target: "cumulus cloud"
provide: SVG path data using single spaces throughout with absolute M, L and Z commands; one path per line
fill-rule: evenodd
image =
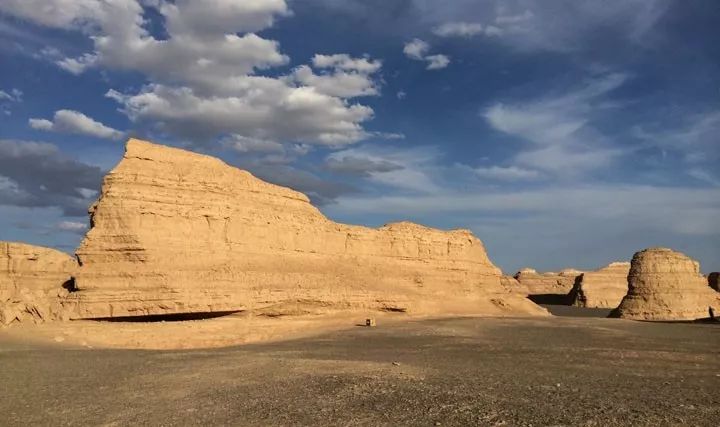
M 411 59 L 420 61 L 424 61 L 428 64 L 426 68 L 429 70 L 435 70 L 444 68 L 448 66 L 450 62 L 449 57 L 443 54 L 427 55 L 430 50 L 430 45 L 421 39 L 415 38 L 404 45 L 403 51 L 406 56 Z
M 103 173 L 100 168 L 83 163 L 66 156 L 53 144 L 12 140 L 0 140 L 0 205 L 27 207 L 55 207 L 61 209 L 64 214 L 70 216 L 81 216 L 86 214 L 88 206 L 93 200 L 101 184 Z
M 34 129 L 55 132 L 86 135 L 101 138 L 112 139 L 117 140 L 123 137 L 125 133 L 109 127 L 77 111 L 69 110 L 57 110 L 52 120 L 33 118 L 29 119 L 29 125 Z
M 353 58 L 346 54 L 324 55 L 317 54 L 313 57 L 312 62 L 315 68 L 321 69 L 320 74 L 315 74 L 310 66 L 304 65 L 297 67 L 293 72 L 292 77 L 299 83 L 305 86 L 312 87 L 319 92 L 326 95 L 343 98 L 350 98 L 360 96 L 370 96 L 379 95 L 378 84 L 372 75 L 380 70 L 382 61 L 365 58 Z M 326 69 L 332 69 L 329 74 Z
M 92 68 L 102 68 L 137 71 L 149 77 L 150 82 L 138 92 L 124 93 L 112 89 L 107 95 L 120 103 L 123 112 L 139 126 L 151 125 L 154 129 L 194 141 L 222 138 L 232 134 L 254 139 L 329 145 L 350 144 L 367 137 L 362 124 L 373 117 L 372 108 L 350 102 L 349 98 L 379 94 L 374 75 L 381 67 L 380 62 L 367 57 L 353 58 L 346 54 L 316 55 L 311 59 L 316 71 L 307 66 L 300 66 L 287 76 L 263 76 L 261 71 L 288 64 L 289 58 L 281 52 L 276 41 L 263 38 L 255 33 L 273 25 L 275 20 L 290 14 L 285 0 L 258 0 L 239 2 L 230 0 L 157 2 L 142 2 L 138 0 L 79 1 L 61 0 L 14 0 L 0 4 L 0 11 L 46 26 L 81 31 L 89 36 L 94 49 L 75 57 L 56 58 L 55 63 L 76 75 Z M 162 18 L 166 37 L 158 39 L 146 29 L 149 17 L 144 7 L 154 9 Z
M 404 54 L 409 58 L 419 60 L 423 60 L 426 54 L 430 49 L 430 47 L 428 43 L 420 39 L 415 38 L 411 41 L 406 43 L 403 49 Z
M 624 74 L 614 73 L 592 79 L 574 90 L 560 94 L 506 104 L 496 103 L 485 110 L 482 114 L 491 127 L 503 133 L 529 143 L 529 147 L 515 155 L 514 161 L 521 165 L 554 173 L 559 175 L 566 174 L 572 175 L 584 171 L 588 171 L 606 166 L 623 151 L 615 147 L 592 123 L 595 115 L 604 108 L 604 96 L 624 83 L 628 77 Z

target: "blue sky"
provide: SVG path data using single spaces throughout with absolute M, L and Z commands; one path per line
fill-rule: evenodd
M 720 27 L 720 7 L 716 1 L 626 0 L 596 1 L 500 0 L 209 0 L 204 2 L 151 0 L 3 0 L 0 11 L 0 240 L 18 240 L 74 251 L 87 227 L 86 207 L 96 199 L 102 176 L 122 157 L 124 139 L 132 136 L 215 155 L 266 180 L 304 191 L 333 220 L 374 226 L 407 219 L 442 228 L 470 228 L 483 240 L 493 261 L 510 274 L 525 265 L 546 271 L 569 267 L 587 269 L 630 258 L 635 251 L 651 246 L 670 246 L 700 260 L 704 272 L 720 269 Z

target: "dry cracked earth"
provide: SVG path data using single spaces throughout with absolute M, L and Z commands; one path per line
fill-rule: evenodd
M 0 338 L 0 425 L 244 425 L 251 426 L 290 425 L 537 426 L 720 426 L 720 327 L 715 324 L 655 323 L 586 317 L 557 317 L 544 319 L 514 318 L 468 318 L 382 323 L 375 328 L 356 327 L 309 338 L 281 342 L 199 350 L 150 351 L 144 350 L 106 350 L 32 344 Z

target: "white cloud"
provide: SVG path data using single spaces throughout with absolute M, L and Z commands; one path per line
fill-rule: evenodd
M 481 178 L 506 181 L 527 180 L 539 178 L 541 174 L 534 170 L 525 169 L 514 166 L 505 167 L 497 166 L 492 166 L 490 167 L 478 167 L 473 170 L 476 175 Z
M 109 139 L 119 139 L 123 137 L 125 133 L 109 127 L 79 112 L 71 110 L 58 110 L 55 113 L 52 121 L 45 119 L 41 119 L 33 118 L 29 119 L 29 124 L 33 129 L 63 133 L 80 134 Z
M 485 110 L 482 115 L 493 128 L 508 135 L 516 137 L 530 144 L 530 148 L 520 151 L 513 159 L 517 164 L 550 172 L 560 175 L 573 175 L 606 166 L 623 152 L 611 144 L 592 124 L 595 115 L 605 107 L 604 96 L 624 83 L 628 76 L 621 74 L 609 74 L 589 81 L 585 85 L 568 92 L 509 104 L 497 103 Z
M 525 10 L 524 12 L 518 14 L 510 15 L 498 15 L 495 19 L 495 23 L 499 25 L 513 25 L 518 24 L 532 20 L 535 16 L 534 13 L 529 10 Z
M 85 222 L 67 221 L 62 221 L 56 224 L 56 228 L 62 231 L 77 233 L 83 233 L 87 230 L 88 226 Z
M 445 55 L 439 54 L 434 55 L 430 55 L 425 57 L 425 59 L 428 63 L 427 68 L 429 70 L 433 70 L 445 68 L 449 65 L 450 61 L 449 57 Z
M 430 49 L 429 44 L 422 40 L 416 38 L 404 45 L 403 52 L 408 58 L 421 61 L 425 61 L 429 64 L 425 67 L 429 70 L 433 70 L 445 68 L 449 65 L 450 61 L 449 57 L 441 54 L 427 55 Z
M 406 92 L 401 90 L 397 92 L 396 97 L 401 100 L 406 98 L 407 94 Z
M 465 37 L 480 36 L 498 36 L 497 41 L 518 50 L 531 51 L 577 52 L 588 48 L 601 32 L 604 42 L 623 43 L 634 45 L 642 45 L 652 41 L 653 30 L 660 17 L 667 11 L 672 2 L 667 0 L 609 0 L 605 1 L 585 0 L 563 1 L 527 0 L 510 2 L 503 0 L 439 2 L 428 0 L 415 0 L 414 5 L 431 24 L 436 35 L 444 37 L 456 36 Z M 598 54 L 592 49 L 588 52 L 594 57 Z
M 0 89 L 0 101 L 18 102 L 22 101 L 23 92 L 17 88 L 13 88 L 8 92 Z
M 424 193 L 438 191 L 439 187 L 433 177 L 433 172 L 437 166 L 438 152 L 434 147 L 419 147 L 404 149 L 385 146 L 370 146 L 369 145 L 347 149 L 330 154 L 326 159 L 326 165 L 331 169 L 348 171 L 350 170 L 357 175 L 365 176 L 368 181 L 404 191 Z
M 483 26 L 479 23 L 457 22 L 447 22 L 433 29 L 433 34 L 443 37 L 459 36 L 460 37 L 470 37 L 483 33 Z
M 315 54 L 312 59 L 313 66 L 317 68 L 334 68 L 349 71 L 353 71 L 361 73 L 370 74 L 374 73 L 380 70 L 382 64 L 381 61 L 371 59 L 367 57 L 359 58 L 353 58 L 347 54 L 337 54 L 329 55 Z
M 459 21 L 457 22 L 446 22 L 433 28 L 433 33 L 440 37 L 459 37 L 468 38 L 480 35 L 493 36 L 498 36 L 502 34 L 503 30 L 497 26 L 493 25 L 484 25 L 478 22 L 465 22 Z
M 334 55 L 315 55 L 312 60 L 313 66 L 322 70 L 320 74 L 315 74 L 309 66 L 303 65 L 296 68 L 292 74 L 294 80 L 305 86 L 313 87 L 319 92 L 327 95 L 345 98 L 379 95 L 378 83 L 373 79 L 372 75 L 380 70 L 382 62 L 365 58 L 353 58 L 346 54 L 338 54 Z M 332 74 L 324 71 L 328 68 L 332 68 Z
M 367 57 L 353 58 L 346 54 L 316 55 L 311 59 L 318 72 L 301 65 L 289 76 L 261 76 L 263 70 L 288 64 L 289 58 L 279 51 L 279 44 L 253 33 L 270 27 L 276 19 L 290 14 L 285 0 L 216 0 L 201 2 L 182 0 L 171 2 L 128 0 L 87 1 L 53 0 L 13 1 L 0 4 L 0 11 L 44 25 L 83 32 L 92 40 L 93 50 L 72 58 L 52 58 L 59 66 L 76 75 L 93 68 L 104 68 L 137 71 L 148 76 L 150 83 L 135 93 L 108 92 L 109 96 L 120 103 L 124 112 L 138 125 L 150 125 L 156 129 L 191 140 L 223 138 L 232 134 L 254 139 L 329 145 L 349 144 L 367 137 L 361 123 L 372 118 L 373 110 L 369 107 L 348 102 L 348 98 L 379 94 L 378 85 L 372 75 L 380 70 L 381 62 Z M 167 37 L 157 40 L 146 28 L 149 19 L 143 6 L 160 13 Z M 36 126 L 47 127 L 48 123 L 36 122 Z
M 409 58 L 419 60 L 423 60 L 425 56 L 428 52 L 430 48 L 429 44 L 424 41 L 416 38 L 411 41 L 406 43 L 403 49 L 404 54 Z

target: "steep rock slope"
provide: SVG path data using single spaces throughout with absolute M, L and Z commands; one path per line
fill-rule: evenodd
M 607 266 L 595 271 L 586 272 L 581 274 L 575 282 L 575 284 L 569 294 L 569 300 L 571 305 L 590 308 L 614 308 L 618 306 L 620 302 L 627 293 L 628 289 L 628 275 L 630 268 L 630 262 L 613 262 Z
M 64 302 L 72 287 L 72 276 L 77 268 L 75 259 L 64 253 L 53 249 L 14 242 L 0 242 L 0 324 L 5 325 L 17 321 L 33 321 L 37 322 L 62 319 L 68 317 L 70 308 Z
M 708 317 L 709 307 L 713 307 L 716 314 L 720 311 L 720 294 L 709 287 L 706 279 L 699 273 L 699 264 L 685 255 L 667 248 L 651 248 L 635 253 L 632 259 L 628 279 L 628 293 L 610 316 L 643 320 L 690 320 Z
M 518 295 L 509 294 L 500 284 L 501 271 L 489 261 L 482 243 L 467 230 L 441 231 L 406 222 L 390 224 L 377 229 L 333 223 L 321 214 L 303 194 L 259 180 L 249 173 L 229 166 L 218 159 L 133 139 L 128 142 L 124 159 L 105 178 L 100 199 L 91 208 L 91 228 L 76 253 L 81 264 L 76 280 L 79 308 L 74 318 L 94 318 L 159 314 L 245 310 L 276 315 L 357 308 L 435 314 L 547 314 L 544 310 Z

